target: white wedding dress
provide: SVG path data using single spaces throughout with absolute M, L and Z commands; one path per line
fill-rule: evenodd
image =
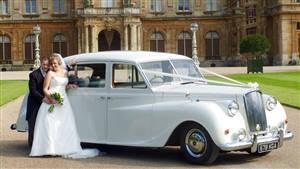
M 62 156 L 66 158 L 72 158 L 76 159 L 81 158 L 87 158 L 96 156 L 100 154 L 100 151 L 97 149 L 82 149 L 80 145 L 80 139 L 78 135 L 73 112 L 66 93 L 65 88 L 68 82 L 68 78 L 64 77 L 60 77 L 56 76 L 51 79 L 49 91 L 50 93 L 57 92 L 62 93 L 64 100 L 62 105 L 55 104 L 54 112 L 49 113 L 48 109 L 50 105 L 43 102 L 39 109 L 36 121 L 34 132 L 34 136 L 33 143 L 31 151 L 30 156 L 57 155 Z

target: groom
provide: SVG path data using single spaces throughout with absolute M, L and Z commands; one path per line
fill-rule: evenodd
M 43 91 L 43 86 L 44 78 L 46 74 L 49 69 L 49 58 L 45 57 L 44 56 L 41 60 L 41 64 L 40 68 L 37 69 L 29 74 L 29 94 L 28 98 L 27 107 L 26 119 L 28 122 L 28 131 L 29 135 L 28 136 L 28 144 L 31 148 L 33 142 L 33 138 L 35 123 L 38 111 L 43 101 L 48 102 L 49 102 L 45 97 Z

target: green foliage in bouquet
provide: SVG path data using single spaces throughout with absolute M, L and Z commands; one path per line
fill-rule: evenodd
M 64 98 L 63 97 L 61 93 L 56 92 L 51 94 L 50 93 L 51 98 L 52 98 L 57 101 L 57 104 L 62 105 L 63 105 Z M 51 114 L 54 110 L 54 104 L 51 104 L 48 110 Z

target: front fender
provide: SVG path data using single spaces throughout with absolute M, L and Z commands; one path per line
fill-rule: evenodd
M 169 137 L 176 128 L 178 126 L 184 122 L 188 121 L 192 121 L 197 123 L 203 126 L 207 131 L 216 145 L 221 145 L 230 142 L 237 137 L 232 133 L 237 133 L 240 128 L 246 128 L 245 123 L 241 113 L 239 113 L 233 117 L 230 117 L 226 112 L 228 104 L 231 100 L 223 101 L 194 101 L 186 100 L 184 101 L 174 101 L 162 103 L 158 103 L 154 105 L 154 112 L 155 126 L 153 126 L 153 133 L 157 133 L 155 136 L 159 146 L 163 146 L 167 141 Z M 229 133 L 225 133 L 225 130 L 229 130 Z
M 275 127 L 279 127 L 283 125 L 284 125 L 284 129 L 288 128 L 286 123 L 287 117 L 286 112 L 283 107 L 278 100 L 277 105 L 274 110 L 270 111 L 269 110 L 265 108 L 267 121 L 268 125 L 270 128 Z M 264 103 L 266 103 L 267 98 L 271 96 L 269 96 L 264 94 L 263 97 Z

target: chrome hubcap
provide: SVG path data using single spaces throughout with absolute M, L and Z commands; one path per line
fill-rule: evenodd
M 185 142 L 186 148 L 189 154 L 194 157 L 200 157 L 206 152 L 207 146 L 207 142 L 204 133 L 198 129 L 191 129 L 186 135 Z

